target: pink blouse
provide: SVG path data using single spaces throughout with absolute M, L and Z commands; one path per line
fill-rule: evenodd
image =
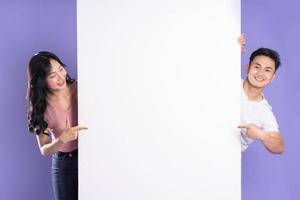
M 44 116 L 45 121 L 48 123 L 48 129 L 51 134 L 52 139 L 56 139 L 57 138 L 62 134 L 66 127 L 67 121 L 67 119 L 70 127 L 77 126 L 78 124 L 78 111 L 77 90 L 77 83 L 75 82 L 71 84 L 71 103 L 69 107 L 65 110 L 60 107 L 56 102 L 49 98 L 47 98 L 47 107 Z M 78 148 L 78 140 L 74 140 L 63 145 L 59 150 L 59 151 L 66 152 L 70 152 Z

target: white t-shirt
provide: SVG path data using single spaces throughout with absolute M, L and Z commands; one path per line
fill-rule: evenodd
M 241 124 L 244 125 L 253 124 L 261 128 L 266 132 L 274 131 L 279 132 L 278 127 L 278 125 L 275 117 L 272 111 L 272 107 L 270 106 L 265 98 L 261 101 L 258 102 L 249 100 L 248 97 L 244 91 L 243 87 L 242 85 L 242 90 L 241 111 L 242 111 L 241 116 Z M 246 136 L 246 130 L 242 128 L 241 135 L 241 146 L 242 152 L 246 150 L 248 147 L 254 140 Z

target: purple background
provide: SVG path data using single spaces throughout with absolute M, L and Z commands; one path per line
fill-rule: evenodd
M 52 189 L 50 172 L 51 164 L 50 157 L 46 158 L 41 155 L 34 135 L 29 134 L 27 130 L 26 117 L 25 99 L 27 83 L 26 70 L 29 59 L 35 53 L 41 50 L 47 50 L 55 52 L 69 67 L 70 74 L 74 77 L 76 73 L 77 62 L 76 57 L 76 1 L 72 0 L 53 0 L 49 1 L 33 0 L 1 0 L 0 5 L 0 89 L 2 92 L 0 100 L 0 113 L 1 136 L 0 147 L 1 156 L 0 173 L 0 200 L 54 200 Z
M 273 155 L 267 152 L 261 143 L 256 142 L 242 155 L 242 194 L 243 200 L 300 200 L 300 176 L 299 172 L 300 166 L 300 156 L 299 158 L 300 147 L 299 143 L 300 137 L 298 126 L 300 119 L 300 70 L 299 65 L 300 49 L 300 2 L 296 0 L 281 1 L 275 0 L 256 0 L 246 1 L 242 1 L 242 30 L 246 35 L 247 40 L 246 51 L 242 56 L 243 71 L 245 71 L 245 66 L 252 51 L 262 46 L 272 48 L 276 50 L 280 53 L 282 60 L 282 65 L 277 72 L 277 77 L 270 86 L 266 88 L 265 93 L 266 98 L 272 106 L 278 121 L 280 130 L 284 138 L 286 150 L 283 155 Z
M 26 87 L 26 69 L 29 58 L 36 52 L 42 50 L 54 51 L 68 66 L 71 76 L 76 77 L 77 60 L 76 55 L 76 0 L 53 0 L 49 1 L 33 0 L 0 0 L 0 88 L 3 93 L 0 99 L 1 113 L 0 124 L 2 129 L 0 145 L 0 150 L 2 157 L 0 168 L 0 199 L 8 199 L 53 200 L 50 173 L 50 159 L 41 156 L 34 136 L 29 134 L 27 130 L 25 101 Z M 282 134 L 285 140 L 286 150 L 283 155 L 273 155 L 267 152 L 259 142 L 255 142 L 243 155 L 242 182 L 242 194 L 243 200 L 300 200 L 300 176 L 298 172 L 300 161 L 297 154 L 300 150 L 299 140 L 300 136 L 297 132 L 297 125 L 300 115 L 300 108 L 297 104 L 300 100 L 300 69 L 297 68 L 300 43 L 300 15 L 299 11 L 300 5 L 297 0 L 282 1 L 266 0 L 252 0 L 250 1 L 242 1 L 242 31 L 246 34 L 247 42 L 246 51 L 242 56 L 242 68 L 244 72 L 250 53 L 254 50 L 262 46 L 273 48 L 280 52 L 283 64 L 277 75 L 277 79 L 266 89 L 265 94 L 273 108 L 278 120 Z

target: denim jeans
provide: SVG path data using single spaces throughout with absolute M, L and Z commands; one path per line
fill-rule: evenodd
M 66 153 L 58 152 L 52 155 L 52 182 L 54 191 L 55 199 L 58 200 L 77 200 L 78 198 L 78 155 L 77 150 L 76 150 L 71 153 Z

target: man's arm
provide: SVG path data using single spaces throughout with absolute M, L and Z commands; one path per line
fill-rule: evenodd
M 280 154 L 284 152 L 284 144 L 283 139 L 280 134 L 279 132 L 266 132 L 257 126 L 253 124 L 248 124 L 250 125 L 240 125 L 239 128 L 247 129 L 246 136 L 253 139 L 260 140 L 267 149 L 270 152 L 274 154 Z
M 264 145 L 270 152 L 275 154 L 279 154 L 284 152 L 284 143 L 282 138 L 279 132 L 267 132 L 262 136 L 261 141 Z

